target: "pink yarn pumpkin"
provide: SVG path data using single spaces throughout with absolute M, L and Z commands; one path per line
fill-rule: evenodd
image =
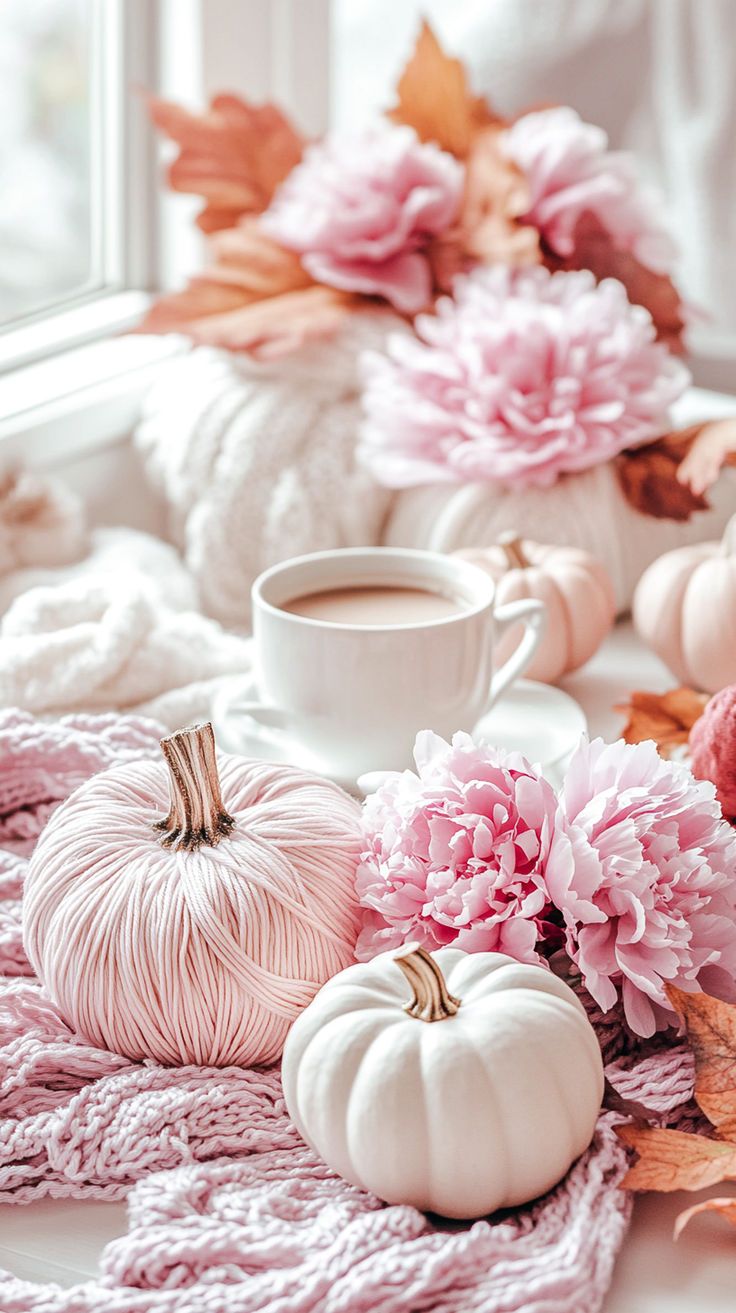
M 168 1064 L 249 1065 L 277 1060 L 292 1021 L 327 979 L 353 961 L 358 922 L 354 877 L 360 850 L 360 807 L 334 783 L 292 768 L 217 754 L 210 724 L 178 732 L 160 743 L 167 763 L 141 761 L 107 770 L 87 781 L 57 810 L 42 833 L 28 868 L 23 905 L 25 950 L 38 975 L 71 1027 L 92 1043 L 135 1059 L 151 1057 Z

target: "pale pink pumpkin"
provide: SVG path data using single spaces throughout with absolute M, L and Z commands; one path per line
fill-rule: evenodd
M 547 614 L 547 626 L 540 645 L 526 672 L 527 678 L 553 683 L 563 675 L 580 667 L 595 653 L 613 625 L 616 607 L 612 581 L 606 567 L 589 553 L 577 548 L 538 544 L 510 533 L 503 535 L 496 547 L 460 550 L 456 554 L 486 569 L 496 582 L 496 600 L 498 605 L 524 598 L 535 598 L 544 602 Z M 521 626 L 513 626 L 501 636 L 494 650 L 494 661 L 501 665 L 517 647 L 523 632 Z
M 722 541 L 709 541 L 678 548 L 659 557 L 643 574 L 637 586 L 633 601 L 633 619 L 640 637 L 659 656 L 682 683 L 713 694 L 736 681 L 736 515 L 727 524 Z

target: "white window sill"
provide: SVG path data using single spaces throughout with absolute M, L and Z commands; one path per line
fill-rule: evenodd
M 40 469 L 105 447 L 128 435 L 137 421 L 142 396 L 151 383 L 159 364 L 185 348 L 185 339 L 175 336 L 160 337 L 131 335 L 100 340 L 17 370 L 0 380 L 0 466 L 18 460 Z M 140 306 L 133 322 L 140 317 Z

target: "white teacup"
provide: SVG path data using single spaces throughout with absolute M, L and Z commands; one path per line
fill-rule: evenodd
M 529 599 L 494 608 L 494 582 L 485 571 L 463 559 L 423 550 L 384 548 L 358 548 L 325 551 L 287 560 L 261 573 L 252 587 L 254 641 L 257 685 L 263 701 L 237 703 L 236 709 L 294 743 L 294 757 L 342 780 L 354 780 L 370 771 L 410 767 L 416 732 L 427 727 L 448 738 L 457 730 L 470 730 L 510 683 L 523 672 L 540 643 L 546 619 L 543 603 Z M 525 630 L 518 648 L 500 669 L 493 672 L 493 645 L 499 629 L 523 620 Z M 316 594 L 328 594 L 328 620 L 290 610 L 289 606 L 310 609 Z M 374 589 L 378 615 L 365 622 L 366 589 Z

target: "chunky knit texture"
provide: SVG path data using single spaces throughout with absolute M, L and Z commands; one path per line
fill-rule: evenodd
M 472 1224 L 443 1223 L 407 1207 L 389 1207 L 335 1177 L 303 1143 L 286 1115 L 277 1069 L 165 1068 L 153 1062 L 136 1063 L 90 1047 L 73 1035 L 33 979 L 21 948 L 20 903 L 26 856 L 49 813 L 78 782 L 113 762 L 157 755 L 161 727 L 153 722 L 112 716 L 70 717 L 54 726 L 40 724 L 22 712 L 0 714 L 0 1062 L 0 1201 L 22 1203 L 46 1196 L 129 1200 L 130 1232 L 104 1249 L 98 1279 L 68 1290 L 30 1283 L 0 1272 L 0 1308 L 7 1313 L 222 1313 L 398 1313 L 431 1308 L 439 1313 L 597 1313 L 605 1293 L 630 1212 L 630 1198 L 616 1188 L 625 1168 L 625 1152 L 612 1131 L 621 1114 L 602 1112 L 593 1144 L 554 1191 L 525 1209 Z M 665 1042 L 636 1048 L 610 1023 L 599 1028 L 608 1075 L 623 1096 L 643 1101 L 664 1123 L 691 1124 L 692 1061 L 685 1047 Z
M 200 348 L 162 368 L 146 404 L 136 440 L 146 460 L 147 472 L 169 503 L 169 533 L 180 548 L 198 584 L 202 608 L 227 626 L 245 626 L 250 620 L 250 586 L 260 571 L 282 559 L 312 551 L 377 543 L 391 494 L 355 463 L 355 442 L 361 415 L 359 361 L 363 347 L 380 347 L 388 330 L 408 332 L 401 320 L 387 310 L 352 315 L 344 331 L 327 345 L 310 345 L 284 361 L 263 363 L 210 348 Z
M 624 498 L 613 461 L 561 478 L 550 488 L 507 489 L 487 482 L 412 487 L 393 492 L 379 485 L 354 459 L 360 416 L 360 360 L 363 349 L 381 349 L 388 332 L 408 332 L 402 321 L 386 311 L 351 316 L 347 329 L 328 344 L 316 343 L 282 361 L 265 364 L 204 346 L 162 367 L 146 403 L 136 439 L 150 477 L 168 503 L 169 530 L 199 585 L 201 607 L 229 627 L 250 624 L 250 586 L 260 570 L 290 556 L 328 548 L 380 544 L 445 551 L 493 545 L 501 532 L 510 530 L 532 539 L 587 549 L 610 569 L 619 613 L 627 610 L 641 572 L 661 553 L 680 545 L 720 537 L 735 504 L 736 470 L 725 470 L 708 497 L 711 508 L 683 523 L 640 514 Z M 678 426 L 729 413 L 727 400 L 693 388 L 677 404 L 672 422 Z

